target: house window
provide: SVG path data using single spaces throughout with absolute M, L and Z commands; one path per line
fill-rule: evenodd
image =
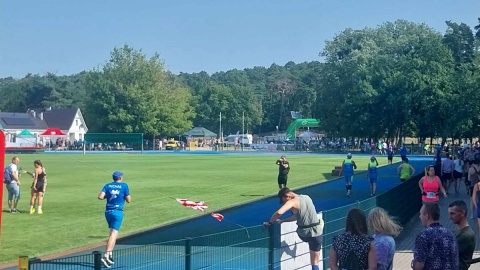
M 78 121 L 78 119 L 74 120 L 76 121 L 76 126 L 79 126 Z

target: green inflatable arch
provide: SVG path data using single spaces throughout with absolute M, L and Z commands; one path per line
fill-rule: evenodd
M 304 119 L 297 119 L 293 122 L 291 123 L 287 129 L 286 134 L 289 139 L 295 139 L 295 133 L 298 128 L 305 127 L 319 127 L 320 125 L 320 121 L 317 119 L 306 118 Z

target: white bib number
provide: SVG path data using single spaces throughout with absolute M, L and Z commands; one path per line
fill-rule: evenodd
M 430 199 L 432 199 L 436 198 L 436 193 L 434 192 L 427 192 L 427 193 L 426 197 Z

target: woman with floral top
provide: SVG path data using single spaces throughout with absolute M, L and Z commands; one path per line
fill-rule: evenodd
M 369 227 L 375 232 L 374 236 L 374 242 L 376 254 L 377 262 L 377 270 L 391 270 L 393 266 L 393 259 L 395 252 L 396 247 L 394 237 L 398 236 L 402 228 L 396 222 L 391 219 L 386 211 L 383 208 L 377 207 L 369 211 L 367 222 Z
M 377 262 L 374 243 L 372 237 L 368 235 L 368 230 L 366 217 L 363 211 L 357 208 L 353 208 L 348 213 L 346 221 L 346 228 L 344 233 L 334 236 L 329 255 L 329 266 L 331 270 L 336 270 L 344 268 L 347 265 L 352 263 L 352 258 L 361 270 L 377 270 Z

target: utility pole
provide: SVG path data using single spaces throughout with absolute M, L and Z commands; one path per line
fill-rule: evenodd
M 245 135 L 245 124 L 244 111 L 242 111 L 242 142 L 241 147 L 242 145 L 242 150 L 243 152 L 244 144 L 244 139 L 243 139 Z
M 220 111 L 219 122 L 219 132 L 218 145 L 220 149 L 220 145 L 221 145 L 221 149 L 223 149 L 223 143 L 222 126 L 222 114 Z

